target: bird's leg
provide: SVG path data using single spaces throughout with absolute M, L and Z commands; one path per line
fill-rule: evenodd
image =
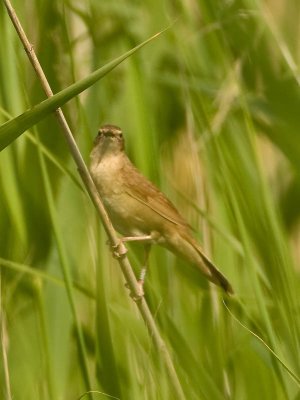
M 152 235 L 143 235 L 141 236 L 131 236 L 119 238 L 118 243 L 115 245 L 111 245 L 112 249 L 113 249 L 112 253 L 115 258 L 119 258 L 123 256 L 123 255 L 127 253 L 127 250 L 123 244 L 126 242 L 139 241 L 146 242 L 154 240 Z
M 140 300 L 144 295 L 143 285 L 144 285 L 146 273 L 147 273 L 149 256 L 152 242 L 157 240 L 157 234 L 153 233 L 152 235 L 133 236 L 125 237 L 120 238 L 116 245 L 112 245 L 113 253 L 113 257 L 119 258 L 126 254 L 127 250 L 123 244 L 124 242 L 135 241 L 145 242 L 144 249 L 145 247 L 145 253 L 143 264 L 138 281 L 138 291 L 137 295 L 132 293 L 130 295 L 134 301 Z M 128 288 L 127 282 L 124 286 Z
M 135 241 L 143 241 L 145 242 L 154 240 L 152 235 L 143 235 L 141 236 L 134 236 L 124 237 L 120 238 L 120 241 L 124 242 Z
M 145 281 L 146 273 L 147 273 L 149 256 L 151 248 L 151 244 L 147 243 L 144 247 L 145 249 L 145 255 L 143 265 L 141 269 L 140 276 L 138 280 L 139 292 L 139 296 L 143 296 L 144 294 L 143 286 Z

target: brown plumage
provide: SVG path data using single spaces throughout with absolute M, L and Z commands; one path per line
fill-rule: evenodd
M 152 236 L 148 242 L 158 244 L 168 249 L 197 267 L 207 279 L 223 288 L 226 293 L 232 294 L 233 290 L 229 282 L 204 253 L 192 235 L 190 227 L 171 202 L 146 178 L 141 174 L 131 162 L 124 151 L 124 141 L 121 129 L 112 125 L 106 125 L 99 129 L 91 155 L 90 172 L 102 198 L 105 206 L 115 228 L 126 237 Z

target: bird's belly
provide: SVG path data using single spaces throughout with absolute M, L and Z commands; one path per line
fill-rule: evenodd
M 108 213 L 113 225 L 118 232 L 125 236 L 138 236 L 147 235 L 151 233 L 151 229 L 146 230 L 146 225 L 139 206 L 135 200 L 130 198 L 126 193 L 120 193 L 116 194 L 105 195 L 102 197 L 106 209 Z

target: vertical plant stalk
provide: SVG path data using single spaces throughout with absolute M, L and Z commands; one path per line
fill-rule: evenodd
M 96 208 L 110 242 L 114 246 L 119 245 L 119 240 L 105 209 L 99 194 L 78 148 L 71 131 L 61 109 L 56 109 L 56 116 L 62 128 L 62 131 L 67 142 L 72 156 L 77 166 L 79 173 L 92 201 Z M 157 327 L 146 301 L 143 296 L 136 304 L 148 329 L 155 346 L 163 360 L 167 370 L 177 400 L 184 400 L 185 397 L 171 357 L 167 347 Z M 53 93 L 33 48 L 28 40 L 17 16 L 9 0 L 3 0 L 13 24 L 35 71 L 47 96 L 50 97 Z M 118 260 L 125 279 L 132 293 L 137 297 L 139 296 L 139 288 L 130 263 L 126 255 L 125 255 Z
M 39 321 L 42 340 L 42 348 L 44 359 L 46 379 L 46 385 L 49 395 L 49 400 L 56 400 L 58 397 L 55 385 L 54 375 L 52 365 L 52 355 L 50 351 L 49 340 L 49 333 L 47 328 L 46 313 L 43 294 L 42 290 L 43 288 L 41 279 L 37 279 L 36 284 L 34 287 L 35 291 L 37 310 Z M 43 155 L 40 156 L 43 157 Z
M 7 400 L 12 400 L 12 395 L 10 381 L 10 377 L 8 364 L 7 349 L 7 340 L 6 321 L 4 312 L 1 309 L 1 319 L 0 324 L 1 330 L 0 334 L 1 338 L 2 354 L 3 361 L 3 365 L 5 380 L 6 396 Z
M 2 282 L 1 267 L 0 270 L 0 332 L 1 350 L 2 354 L 3 368 L 5 383 L 5 389 L 2 390 L 6 390 L 6 399 L 8 400 L 12 400 L 12 395 L 10 381 L 9 368 L 8 364 L 7 349 L 8 345 L 7 340 L 7 335 L 6 320 L 4 311 L 2 303 Z
M 64 279 L 66 285 L 66 289 L 74 322 L 79 352 L 80 365 L 82 369 L 82 374 L 86 385 L 89 391 L 92 388 L 91 383 L 88 366 L 88 359 L 85 346 L 83 334 L 80 325 L 79 317 L 78 317 L 75 304 L 75 299 L 73 293 L 72 282 L 70 268 L 68 261 L 67 255 L 64 248 L 62 236 L 59 229 L 59 225 L 56 212 L 54 199 L 49 177 L 46 166 L 45 160 L 40 148 L 39 146 L 38 152 L 41 169 L 46 196 L 46 198 L 55 239 Z M 92 395 L 89 395 L 90 399 L 94 399 Z

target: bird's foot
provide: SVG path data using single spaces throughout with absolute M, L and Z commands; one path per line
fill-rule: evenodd
M 143 283 L 145 283 L 140 281 L 140 280 L 136 283 L 138 283 L 138 289 L 136 293 L 135 294 L 132 290 L 130 293 L 130 296 L 134 302 L 138 302 L 141 301 L 144 296 Z M 130 289 L 129 285 L 126 282 L 125 287 L 129 289 Z
M 139 297 L 143 297 L 145 293 L 144 292 L 144 280 L 139 279 L 137 282 L 138 284 L 138 293 Z
M 118 242 L 115 244 L 111 244 L 108 240 L 107 243 L 110 247 L 112 252 L 112 254 L 114 258 L 119 259 L 123 257 L 127 252 L 127 250 L 123 243 L 122 239 L 118 239 Z
M 108 244 L 111 248 L 113 257 L 118 259 L 122 257 L 127 253 L 127 249 L 124 245 L 125 242 L 130 242 L 137 241 L 144 242 L 148 242 L 153 240 L 153 236 L 149 235 L 145 235 L 143 236 L 136 236 L 122 237 L 118 239 L 118 243 L 114 244 L 112 244 L 109 240 L 105 243 Z
M 137 281 L 137 283 L 138 289 L 136 294 L 131 293 L 131 297 L 132 297 L 134 301 L 138 301 L 139 300 L 143 297 L 145 293 L 144 292 L 144 286 L 146 271 L 146 267 L 143 267 L 140 274 L 140 278 Z
M 144 284 L 147 270 L 147 266 L 143 266 L 140 273 L 140 276 L 137 282 L 138 283 L 139 293 L 142 296 L 144 296 Z

